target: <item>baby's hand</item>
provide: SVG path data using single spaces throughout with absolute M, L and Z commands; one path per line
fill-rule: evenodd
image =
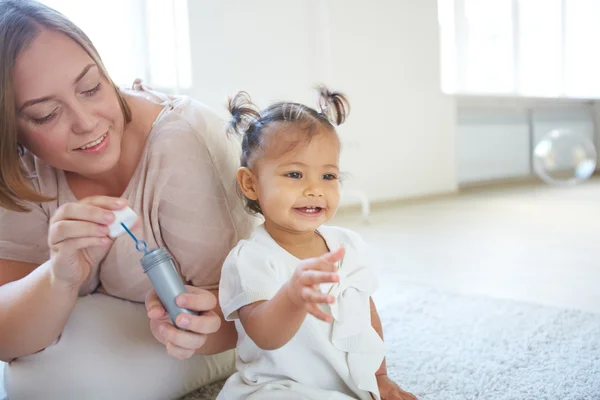
M 326 322 L 332 322 L 332 316 L 326 313 L 319 308 L 318 304 L 324 303 L 329 304 L 334 302 L 335 298 L 320 291 L 319 284 L 326 283 L 334 283 L 339 281 L 339 276 L 335 271 L 337 270 L 335 263 L 343 258 L 345 249 L 341 248 L 336 251 L 327 253 L 321 257 L 304 260 L 298 265 L 294 274 L 286 286 L 286 291 L 290 300 L 297 306 L 305 308 L 307 312 L 320 319 Z
M 411 393 L 407 392 L 403 390 L 385 374 L 377 375 L 376 377 L 380 394 L 382 400 L 418 400 L 416 396 Z

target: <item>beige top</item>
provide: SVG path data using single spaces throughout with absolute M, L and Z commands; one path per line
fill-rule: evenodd
M 171 98 L 160 94 L 164 108 L 154 123 L 146 143 L 142 157 L 123 195 L 129 202 L 130 207 L 142 218 L 142 223 L 133 232 L 138 238 L 146 241 L 149 248 L 164 247 L 171 253 L 182 276 L 192 285 L 207 289 L 218 289 L 222 264 L 226 256 L 239 240 L 250 235 L 255 219 L 246 212 L 236 190 L 235 173 L 239 165 L 240 146 L 239 141 L 226 135 L 224 122 L 206 106 L 185 96 Z M 0 209 L 0 258 L 40 264 L 50 259 L 47 241 L 49 219 L 60 205 L 77 200 L 71 191 L 63 172 L 47 165 L 27 152 L 23 160 L 27 169 L 34 174 L 33 184 L 41 194 L 58 198 L 50 202 L 30 205 L 31 213 L 21 213 Z M 100 284 L 106 294 L 142 303 L 151 285 L 139 262 L 143 254 L 138 252 L 131 237 L 124 235 L 116 239 L 108 253 L 81 293 L 90 293 Z

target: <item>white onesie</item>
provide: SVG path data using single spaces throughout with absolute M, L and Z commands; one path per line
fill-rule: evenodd
M 262 225 L 255 230 L 250 239 L 241 241 L 229 254 L 223 266 L 220 284 L 219 299 L 226 319 L 234 322 L 238 332 L 236 373 L 229 378 L 217 399 L 221 400 L 256 399 L 280 399 L 341 400 L 358 399 L 363 400 L 380 399 L 375 374 L 383 361 L 385 350 L 383 342 L 371 324 L 369 299 L 377 285 L 376 278 L 363 256 L 364 243 L 356 233 L 337 227 L 321 226 L 318 231 L 332 251 L 344 246 L 347 252 L 339 265 L 340 282 L 334 284 L 322 284 L 321 289 L 337 298 L 334 304 L 321 306 L 333 315 L 335 321 L 330 324 L 317 319 L 309 314 L 295 336 L 287 344 L 276 350 L 261 350 L 245 332 L 237 313 L 241 307 L 261 300 L 270 300 L 291 277 L 301 260 L 295 257 L 278 245 Z

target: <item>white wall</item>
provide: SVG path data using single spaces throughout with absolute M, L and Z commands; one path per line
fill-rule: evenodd
M 528 115 L 527 110 L 460 108 L 457 117 L 457 160 L 458 166 L 457 177 L 459 184 L 478 182 L 526 176 L 530 174 L 530 158 L 531 150 Z
M 275 100 L 294 100 L 314 105 L 315 95 L 311 89 L 315 84 L 324 83 L 347 94 L 352 106 L 352 113 L 347 123 L 340 128 L 343 144 L 342 167 L 351 174 L 345 188 L 364 190 L 372 200 L 382 200 L 456 191 L 455 120 L 455 101 L 440 92 L 439 43 L 436 0 L 307 0 L 301 1 L 257 0 L 190 0 L 189 5 L 194 87 L 190 94 L 213 107 L 225 116 L 225 96 L 237 90 L 247 90 L 262 107 Z

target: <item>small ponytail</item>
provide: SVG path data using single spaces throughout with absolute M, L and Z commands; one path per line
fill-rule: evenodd
M 254 128 L 255 125 L 260 121 L 261 117 L 257 107 L 251 100 L 250 95 L 246 92 L 243 91 L 239 92 L 233 97 L 228 98 L 228 110 L 232 116 L 232 117 L 227 126 L 227 134 L 235 134 L 243 136 Z
M 318 104 L 322 114 L 333 124 L 337 125 L 341 125 L 345 120 L 350 111 L 350 106 L 346 96 L 339 92 L 332 92 L 324 86 L 320 86 L 317 88 L 319 92 Z

